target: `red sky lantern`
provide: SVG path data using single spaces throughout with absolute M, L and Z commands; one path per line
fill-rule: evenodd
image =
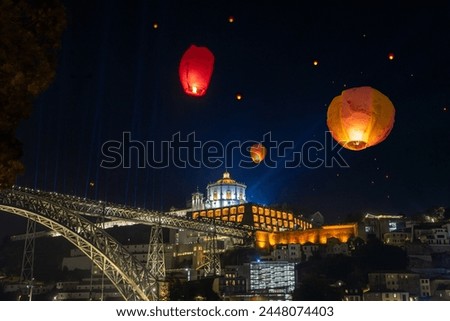
M 266 155 L 266 149 L 261 143 L 257 143 L 257 144 L 252 145 L 250 149 L 250 155 L 254 163 L 258 164 L 259 163 L 263 161 Z
M 354 150 L 361 150 L 379 143 L 385 140 L 391 131 L 394 125 L 395 109 L 389 98 L 374 88 L 368 87 L 357 87 L 345 90 L 338 96 L 333 99 L 328 109 L 327 116 L 327 125 L 331 132 L 334 139 L 347 149 Z
M 182 86 L 186 94 L 199 97 L 205 95 L 212 75 L 214 64 L 214 56 L 208 48 L 204 47 L 198 47 L 192 44 L 189 49 L 182 56 L 179 67 L 179 75 Z

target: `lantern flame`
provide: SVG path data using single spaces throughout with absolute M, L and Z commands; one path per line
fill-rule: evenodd
M 351 128 L 348 132 L 349 139 L 351 139 L 345 144 L 351 149 L 358 150 L 363 149 L 367 147 L 367 142 L 365 142 L 363 137 L 364 135 L 364 131 L 355 128 Z
M 351 141 L 362 141 L 363 139 L 363 131 L 362 131 L 358 129 L 351 128 L 350 130 L 349 128 L 349 137 Z

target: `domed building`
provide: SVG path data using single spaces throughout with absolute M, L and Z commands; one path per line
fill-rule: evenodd
M 246 185 L 242 183 L 239 183 L 230 177 L 230 173 L 227 171 L 225 171 L 222 178 L 213 183 L 207 184 L 207 194 L 205 202 L 205 208 L 217 208 L 222 207 L 242 204 L 246 203 L 246 197 L 245 193 L 246 189 Z

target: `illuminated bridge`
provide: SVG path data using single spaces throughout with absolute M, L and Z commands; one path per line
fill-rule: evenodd
M 127 221 L 136 224 L 158 225 L 162 227 L 193 230 L 241 239 L 247 239 L 253 236 L 254 228 L 250 226 L 241 226 L 236 223 L 204 218 L 200 220 L 196 220 L 160 212 L 97 201 L 55 193 L 36 190 L 26 188 L 14 187 L 15 188 L 0 190 L 0 211 L 22 216 L 40 224 L 59 234 L 75 245 L 99 267 L 111 281 L 126 300 L 153 300 L 157 299 L 156 295 L 152 290 L 158 277 L 152 274 L 148 268 L 136 259 L 120 244 L 103 230 L 86 217 L 99 217 L 110 220 Z
M 50 229 L 50 232 L 40 232 L 39 236 L 52 234 L 63 236 L 78 248 L 98 266 L 117 288 L 125 300 L 154 300 L 159 298 L 159 294 L 154 293 L 160 281 L 164 280 L 165 272 L 161 227 L 176 229 L 192 230 L 205 233 L 207 237 L 207 247 L 203 269 L 206 275 L 220 275 L 219 256 L 215 249 L 218 235 L 252 242 L 257 248 L 267 250 L 278 244 L 326 243 L 329 238 L 336 238 L 345 243 L 350 237 L 358 235 L 358 224 L 349 224 L 314 228 L 308 221 L 291 213 L 256 204 L 248 203 L 219 208 L 193 211 L 180 215 L 130 207 L 51 192 L 47 192 L 25 188 L 16 187 L 0 191 L 0 211 L 6 212 L 28 218 L 27 235 L 32 231 L 33 236 L 37 236 L 30 227 L 30 222 L 36 222 Z M 125 224 L 146 224 L 152 226 L 150 237 L 147 265 L 140 262 L 112 237 L 105 232 L 105 228 Z M 32 276 L 28 275 L 22 279 L 32 280 Z M 24 253 L 27 253 L 27 236 Z M 94 223 L 100 218 L 102 223 Z

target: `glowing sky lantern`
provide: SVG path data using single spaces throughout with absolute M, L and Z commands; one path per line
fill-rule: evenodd
M 214 64 L 214 56 L 208 48 L 204 47 L 198 47 L 192 44 L 189 49 L 182 56 L 179 67 L 179 76 L 184 92 L 189 95 L 196 96 L 201 96 L 205 95 L 207 89 L 212 75 Z
M 261 143 L 257 143 L 257 144 L 252 145 L 250 149 L 250 155 L 253 161 L 254 162 L 258 164 L 259 163 L 263 161 L 266 155 L 266 149 Z
M 354 150 L 360 150 L 377 144 L 385 140 L 391 131 L 394 123 L 395 109 L 390 99 L 374 88 L 368 87 L 357 87 L 345 90 L 338 96 L 333 99 L 328 109 L 327 116 L 327 125 L 331 132 L 334 139 L 347 149 Z

